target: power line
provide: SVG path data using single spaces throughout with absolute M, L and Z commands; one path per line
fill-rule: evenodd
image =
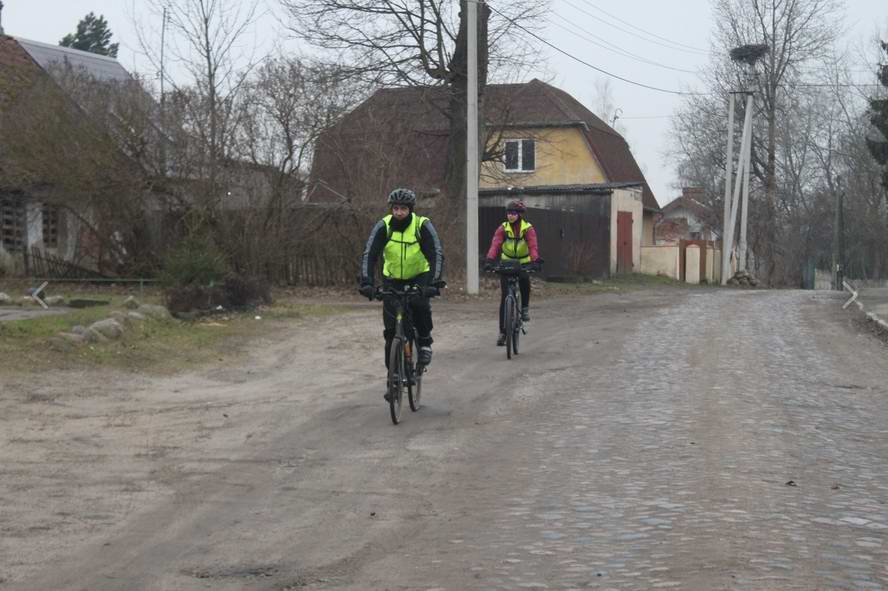
M 671 70 L 691 74 L 698 74 L 699 72 L 671 66 L 645 58 L 616 46 L 576 25 L 566 18 L 554 12 L 553 15 L 566 22 L 571 27 L 578 29 L 583 32 L 577 32 L 557 23 L 548 22 L 565 30 L 595 45 L 604 49 L 644 63 Z
M 487 6 L 494 12 L 495 12 L 518 28 L 522 30 L 544 44 L 564 55 L 596 71 L 629 84 L 664 93 L 685 96 L 692 96 L 712 93 L 698 93 L 669 90 L 634 81 L 612 73 L 594 65 L 558 47 L 520 24 L 514 19 L 510 18 L 500 11 L 488 3 Z
M 608 12 L 595 5 L 588 0 L 581 0 L 586 4 L 617 21 L 622 23 L 655 39 L 649 39 L 645 38 L 632 31 L 609 22 L 575 5 L 568 0 L 562 0 L 562 1 L 596 20 L 616 29 L 645 41 L 675 50 L 707 56 L 712 55 L 709 51 L 673 41 L 651 32 L 645 30 Z M 664 42 L 657 41 L 658 39 Z

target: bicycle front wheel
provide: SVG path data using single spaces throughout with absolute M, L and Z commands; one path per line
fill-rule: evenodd
M 513 345 L 515 334 L 515 330 L 517 323 L 517 319 L 515 316 L 515 301 L 513 296 L 507 296 L 505 304 L 504 315 L 504 326 L 506 338 L 506 349 L 507 359 L 512 359 Z
M 392 343 L 389 359 L 388 378 L 388 385 L 390 414 L 392 422 L 397 425 L 400 421 L 404 387 L 405 369 L 403 343 L 400 338 L 395 338 Z
M 513 354 L 516 355 L 519 353 L 519 339 L 522 328 L 522 322 L 520 318 L 520 312 L 518 304 L 514 299 L 513 302 L 513 327 L 512 346 Z

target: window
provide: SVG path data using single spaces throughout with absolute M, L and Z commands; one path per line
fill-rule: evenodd
M 520 140 L 505 140 L 505 170 L 511 172 L 529 172 L 535 170 L 535 142 L 531 139 L 524 139 Z
M 24 235 L 25 213 L 24 203 L 21 199 L 11 198 L 0 199 L 0 245 L 9 252 L 22 250 L 24 243 Z
M 58 240 L 60 213 L 60 208 L 54 205 L 44 204 L 42 212 L 43 239 L 44 247 L 49 248 L 58 248 Z

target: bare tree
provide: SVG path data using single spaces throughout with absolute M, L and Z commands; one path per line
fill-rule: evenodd
M 457 201 L 464 197 L 465 185 L 466 102 L 467 92 L 467 25 L 465 0 L 457 4 L 449 0 L 386 0 L 379 2 L 368 0 L 280 0 L 291 16 L 290 28 L 297 36 L 341 56 L 341 61 L 351 64 L 354 73 L 383 85 L 444 85 L 450 90 L 450 98 L 446 111 L 450 124 L 445 189 L 448 196 Z M 527 37 L 520 28 L 532 25 L 547 9 L 548 3 L 534 0 L 515 0 L 492 14 L 490 8 L 482 2 L 479 17 L 479 109 L 483 102 L 483 90 L 492 69 L 494 77 L 509 65 L 521 64 L 529 57 Z M 482 123 L 479 133 L 479 147 L 486 136 Z
M 183 119 L 192 138 L 190 153 L 198 158 L 192 161 L 197 167 L 196 173 L 205 181 L 200 203 L 211 216 L 223 196 L 220 174 L 223 163 L 232 156 L 238 119 L 242 114 L 238 109 L 238 97 L 254 64 L 252 57 L 247 55 L 242 48 L 243 37 L 258 17 L 258 0 L 243 3 L 235 0 L 149 0 L 147 4 L 151 13 L 159 20 L 165 14 L 171 30 L 169 46 L 174 62 L 184 67 L 191 79 L 184 84 L 165 78 L 172 86 Z M 160 71 L 160 49 L 144 29 L 139 29 L 141 48 Z
M 791 96 L 793 86 L 805 72 L 803 67 L 828 56 L 839 29 L 836 24 L 841 22 L 838 2 L 834 0 L 716 0 L 713 7 L 717 33 L 713 44 L 725 57 L 732 48 L 749 44 L 766 44 L 770 50 L 763 61 L 761 75 L 758 79 L 758 100 L 767 124 L 764 169 L 757 171 L 764 184 L 767 219 L 775 219 L 777 204 L 777 151 L 778 119 Z M 714 70 L 714 86 L 723 92 L 731 88 L 739 88 L 739 71 L 725 67 Z M 765 256 L 769 259 L 768 280 L 773 279 L 775 256 L 773 248 L 777 238 L 777 226 L 772 224 L 768 227 Z
M 616 131 L 622 135 L 625 135 L 625 127 L 619 121 L 622 110 L 618 108 L 611 83 L 610 78 L 596 78 L 594 85 L 593 105 L 596 115 L 607 123 Z
M 250 274 L 258 274 L 263 266 L 280 265 L 309 243 L 307 234 L 315 234 L 324 216 L 315 214 L 303 202 L 315 140 L 343 114 L 366 96 L 367 90 L 363 84 L 344 74 L 342 66 L 297 58 L 275 57 L 266 60 L 252 75 L 245 86 L 240 107 L 243 112 L 237 135 L 236 152 L 244 176 L 252 177 L 253 183 L 240 183 L 246 187 L 244 205 L 237 217 L 239 239 L 228 241 L 225 247 L 232 261 Z

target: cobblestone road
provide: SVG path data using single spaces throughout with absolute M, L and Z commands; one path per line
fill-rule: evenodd
M 402 588 L 503 590 L 508 589 L 867 589 L 888 589 L 888 354 L 878 342 L 847 329 L 834 301 L 799 292 L 703 292 L 643 320 L 629 333 L 598 346 L 585 340 L 583 325 L 576 325 L 535 345 L 538 351 L 560 343 L 568 362 L 556 372 L 523 375 L 516 383 L 535 401 L 484 444 L 483 467 L 451 492 L 465 509 L 464 515 L 434 524 L 387 568 L 404 559 L 415 565 L 416 578 Z

